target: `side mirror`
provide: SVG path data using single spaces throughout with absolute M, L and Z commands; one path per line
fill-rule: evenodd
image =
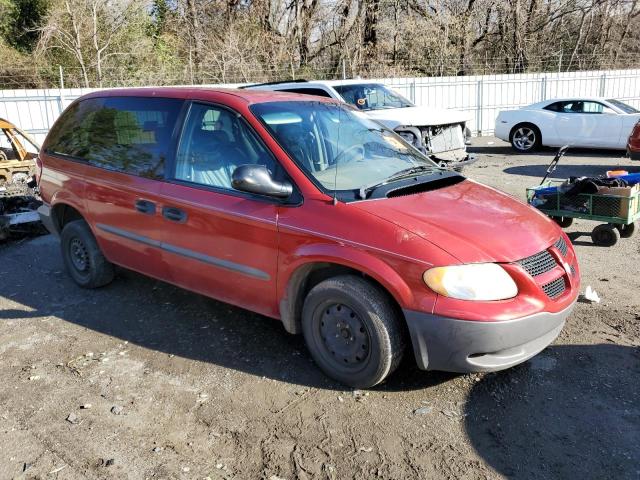
M 238 166 L 233 172 L 232 177 L 232 185 L 234 189 L 241 191 L 247 192 L 284 199 L 289 197 L 293 192 L 293 187 L 290 182 L 286 181 L 280 182 L 274 180 L 266 167 L 262 165 L 252 164 Z

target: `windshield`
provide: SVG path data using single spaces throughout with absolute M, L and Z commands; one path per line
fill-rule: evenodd
M 251 108 L 290 157 L 322 187 L 329 191 L 353 191 L 365 186 L 384 182 L 399 172 L 413 168 L 434 172 L 441 170 L 436 164 L 405 142 L 398 135 L 368 118 L 362 113 L 345 106 L 315 101 L 286 101 L 255 104 Z
M 625 113 L 630 114 L 636 113 L 640 113 L 640 111 L 633 107 L 625 103 L 615 99 L 608 99 L 607 101 L 611 104 L 619 109 Z
M 335 90 L 342 96 L 345 101 L 361 110 L 370 110 L 396 108 L 410 107 L 414 106 L 410 101 L 381 84 L 370 83 L 372 84 L 351 84 L 334 86 Z

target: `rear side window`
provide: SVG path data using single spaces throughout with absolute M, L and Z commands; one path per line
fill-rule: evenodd
M 562 111 L 563 103 L 561 102 L 557 102 L 553 103 L 544 107 L 545 110 L 549 110 L 551 111 L 558 112 Z
M 122 97 L 108 97 L 84 100 L 71 107 L 56 124 L 49 136 L 46 149 L 48 153 L 69 156 L 98 167 L 150 178 L 162 178 L 164 171 L 164 165 L 172 151 L 172 135 L 183 101 L 178 99 Z

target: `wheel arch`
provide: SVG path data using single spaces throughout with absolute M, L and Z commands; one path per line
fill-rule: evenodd
M 51 206 L 51 214 L 52 224 L 58 234 L 59 234 L 67 223 L 77 220 L 86 220 L 79 209 L 68 203 L 60 202 Z
M 404 281 L 391 267 L 375 257 L 368 258 L 369 263 L 358 262 L 355 258 L 346 255 L 331 257 L 323 256 L 306 257 L 289 268 L 286 273 L 281 275 L 278 283 L 281 285 L 279 306 L 280 316 L 284 327 L 287 332 L 296 334 L 302 332 L 301 319 L 302 306 L 307 293 L 316 285 L 325 279 L 340 275 L 348 274 L 360 276 L 376 286 L 388 296 L 400 316 L 404 319 L 401 306 L 412 303 L 413 296 L 410 288 Z
M 509 132 L 509 142 L 512 142 L 513 136 L 515 132 L 518 128 L 525 127 L 530 127 L 536 130 L 538 137 L 538 143 L 541 147 L 543 144 L 543 138 L 541 128 L 534 123 L 530 121 L 522 121 L 517 123 L 513 126 Z

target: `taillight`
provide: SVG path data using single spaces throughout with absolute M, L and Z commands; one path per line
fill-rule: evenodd
M 39 156 L 38 155 L 35 159 L 36 169 L 35 175 L 37 184 L 39 187 L 43 168 L 43 165 L 41 160 Z

